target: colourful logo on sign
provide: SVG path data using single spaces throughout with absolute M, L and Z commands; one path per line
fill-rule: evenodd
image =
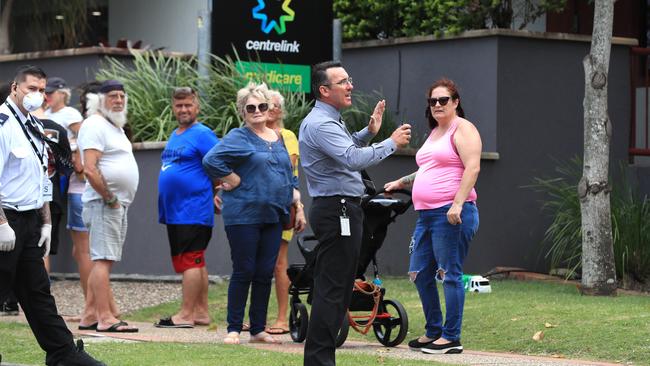
M 265 14 L 259 12 L 266 7 L 264 0 L 258 0 L 258 5 L 252 9 L 252 15 L 254 19 L 259 19 L 261 22 L 261 29 L 265 34 L 269 34 L 273 28 L 278 35 L 284 34 L 286 31 L 286 22 L 290 22 L 294 20 L 295 12 L 291 9 L 289 7 L 291 0 L 284 0 L 282 7 L 282 10 L 287 14 L 280 16 L 279 21 L 273 20 L 269 21 L 268 16 Z

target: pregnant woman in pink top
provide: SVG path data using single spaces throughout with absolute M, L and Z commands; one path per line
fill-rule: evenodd
M 476 203 L 477 195 L 474 187 L 480 170 L 481 138 L 475 126 L 464 117 L 457 88 L 453 81 L 442 78 L 429 87 L 426 114 L 432 132 L 415 156 L 419 168 L 417 172 L 386 184 L 385 190 L 412 188 L 413 204 L 419 215 L 410 246 L 410 261 L 409 272 L 411 280 L 415 283 L 423 306 L 426 322 L 424 335 L 409 342 L 409 348 L 427 353 L 461 353 L 463 348 L 460 339 L 465 292 L 462 284 L 463 263 L 468 251 L 470 242 L 478 229 L 479 219 Z M 442 281 L 446 307 L 444 325 L 436 280 Z

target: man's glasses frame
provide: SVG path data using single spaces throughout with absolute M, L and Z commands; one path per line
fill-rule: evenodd
M 337 85 L 345 87 L 349 85 L 351 86 L 353 85 L 353 81 L 352 77 L 348 77 L 348 78 L 343 79 L 333 84 Z M 332 84 L 333 83 L 326 83 L 328 84 L 323 84 L 323 86 L 330 87 Z

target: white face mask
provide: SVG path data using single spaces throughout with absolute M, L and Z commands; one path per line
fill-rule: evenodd
M 38 92 L 30 92 L 25 95 L 22 103 L 24 108 L 29 112 L 33 112 L 42 106 L 44 101 L 44 97 L 42 93 Z

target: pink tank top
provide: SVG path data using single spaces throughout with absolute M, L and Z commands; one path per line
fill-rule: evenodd
M 416 155 L 416 161 L 419 167 L 412 191 L 412 199 L 416 210 L 435 209 L 452 203 L 459 188 L 461 179 L 465 168 L 453 144 L 453 137 L 461 118 L 456 118 L 443 136 L 434 141 L 431 138 L 436 129 L 434 129 Z M 478 197 L 473 187 L 466 200 L 474 202 Z

